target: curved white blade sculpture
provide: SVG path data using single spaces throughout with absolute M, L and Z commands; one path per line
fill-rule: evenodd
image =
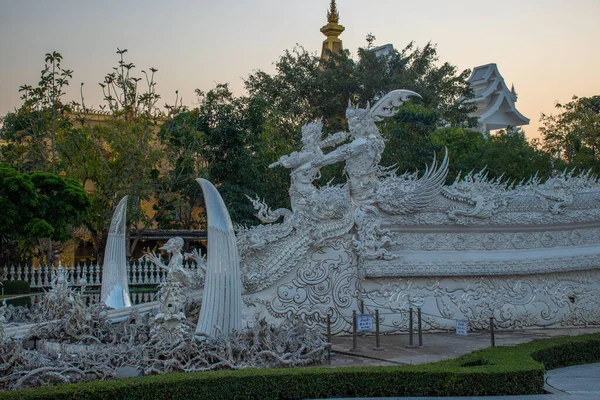
M 201 185 L 205 200 L 208 223 L 208 258 L 202 306 L 195 333 L 202 336 L 217 337 L 221 335 L 227 335 L 234 330 L 240 331 L 242 324 L 241 312 L 242 302 L 242 287 L 238 252 L 235 235 L 228 211 L 217 189 L 207 180 L 200 178 L 196 181 Z
M 404 89 L 399 89 L 387 93 L 372 106 L 368 108 L 375 121 L 380 121 L 384 118 L 394 116 L 398 112 L 397 107 L 401 106 L 411 96 L 422 98 L 418 93 Z
M 125 196 L 118 204 L 114 213 L 109 232 L 105 251 L 104 262 L 102 274 L 101 297 L 101 302 L 105 303 L 109 307 L 117 309 L 131 306 L 127 275 L 126 250 L 126 213 L 128 196 Z

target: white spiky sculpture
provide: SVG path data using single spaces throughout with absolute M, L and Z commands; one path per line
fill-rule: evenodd
M 200 178 L 196 180 L 201 186 L 204 194 L 208 223 L 208 258 L 202 306 L 195 333 L 200 336 L 217 337 L 221 335 L 227 335 L 235 330 L 240 331 L 242 324 L 241 310 L 242 306 L 242 286 L 240 270 L 240 265 L 234 230 L 228 211 L 218 191 L 209 181 Z
M 128 196 L 125 196 L 118 204 L 113 215 L 106 246 L 102 273 L 101 296 L 101 302 L 112 308 L 117 309 L 131 306 L 127 274 L 126 249 L 126 218 L 127 202 Z

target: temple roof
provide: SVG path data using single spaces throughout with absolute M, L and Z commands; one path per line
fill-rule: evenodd
M 384 45 L 375 47 L 371 49 L 370 50 L 378 56 L 387 56 L 394 51 L 394 46 L 391 44 L 386 44 Z
M 478 117 L 479 125 L 479 129 L 485 132 L 489 132 L 491 130 L 502 129 L 508 126 L 520 126 L 529 124 L 529 119 L 521 114 L 516 108 L 515 104 L 517 100 L 516 94 L 508 88 L 495 63 L 485 64 L 474 68 L 471 75 L 467 81 L 474 94 L 474 98 L 464 101 L 477 103 L 477 110 L 470 115 Z

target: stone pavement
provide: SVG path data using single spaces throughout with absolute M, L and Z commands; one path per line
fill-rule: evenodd
M 468 336 L 459 336 L 452 332 L 445 333 L 423 333 L 423 347 L 409 347 L 409 336 L 405 334 L 399 335 L 381 335 L 379 344 L 383 349 L 375 350 L 375 336 L 358 336 L 357 341 L 357 351 L 352 351 L 353 341 L 352 336 L 336 336 L 332 338 L 332 351 L 331 366 L 370 365 L 394 365 L 428 363 L 450 358 L 455 358 L 475 350 L 490 347 L 491 341 L 489 332 L 469 332 Z M 475 399 L 504 400 L 534 400 L 538 399 L 555 400 L 567 400 L 600 399 L 600 363 L 569 367 L 549 371 L 546 376 L 546 390 L 551 394 L 520 396 L 444 397 L 449 400 Z M 600 327 L 589 328 L 540 329 L 508 331 L 496 331 L 496 346 L 513 345 L 528 342 L 536 339 L 563 336 L 572 336 L 596 332 L 600 332 Z M 431 400 L 437 397 L 402 397 L 397 399 Z M 413 343 L 418 346 L 418 337 L 415 333 Z

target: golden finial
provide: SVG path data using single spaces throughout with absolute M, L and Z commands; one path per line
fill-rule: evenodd
M 328 51 L 338 54 L 342 52 L 343 48 L 342 43 L 338 36 L 346 29 L 343 26 L 339 25 L 339 14 L 337 9 L 335 0 L 331 0 L 330 7 L 327 13 L 328 23 L 319 30 L 326 36 L 326 39 L 323 43 L 321 59 L 328 59 Z
M 336 25 L 339 21 L 339 14 L 337 9 L 335 0 L 331 0 L 330 8 L 327 13 L 327 18 L 329 23 L 336 23 Z

